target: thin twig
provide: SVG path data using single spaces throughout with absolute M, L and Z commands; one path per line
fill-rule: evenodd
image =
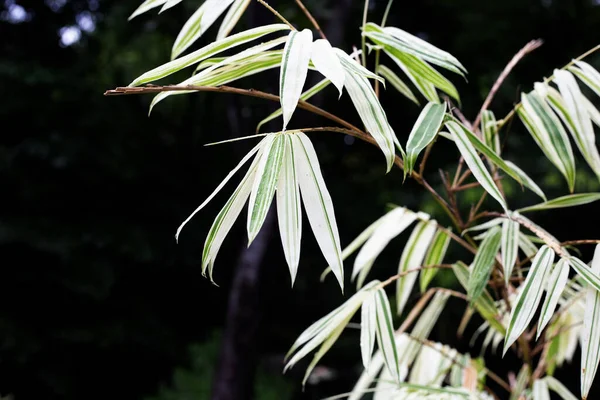
M 256 0 L 270 11 L 278 18 L 283 22 L 290 27 L 290 29 L 295 31 L 296 29 L 293 25 L 278 12 L 265 1 L 263 0 Z
M 580 245 L 587 244 L 600 244 L 600 240 L 597 240 L 592 239 L 588 240 L 576 240 L 566 241 L 561 243 L 561 246 Z
M 429 144 L 426 148 L 425 152 L 419 167 L 419 174 L 422 175 L 423 175 L 424 169 L 431 152 L 432 148 L 435 143 L 435 138 L 434 141 Z
M 473 183 L 466 184 L 452 188 L 452 191 L 456 192 L 460 192 L 466 190 L 481 186 L 482 185 L 478 182 L 471 182 Z M 497 177 L 493 179 L 495 180 L 493 181 L 497 182 L 501 181 L 504 177 Z
M 361 56 L 362 60 L 362 64 L 365 68 L 366 66 L 366 37 L 363 35 L 361 35 L 361 48 L 362 52 Z M 366 24 L 367 24 L 367 19 L 369 4 L 369 0 L 365 0 L 362 23 L 362 33 L 364 33 Z
M 307 8 L 305 6 L 301 0 L 295 0 L 297 4 L 307 17 L 323 39 L 327 39 L 326 36 L 320 27 L 318 23 Z
M 453 265 L 449 264 L 441 264 L 437 265 L 427 266 L 422 266 L 410 269 L 397 274 L 390 277 L 386 280 L 380 283 L 376 288 L 382 288 L 399 279 L 403 277 L 412 273 L 417 272 L 428 269 L 451 269 Z
M 521 50 L 516 53 L 501 73 L 493 85 L 474 121 L 473 126 L 477 127 L 481 120 L 483 112 L 489 107 L 494 97 L 505 80 L 513 69 L 525 56 L 541 46 L 544 42 L 539 39 L 528 42 Z

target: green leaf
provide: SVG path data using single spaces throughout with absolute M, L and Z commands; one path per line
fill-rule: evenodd
M 294 155 L 300 189 L 306 213 L 316 239 L 323 254 L 343 290 L 343 265 L 341 254 L 339 235 L 332 201 L 322 176 L 319 163 L 314 148 L 306 135 L 302 133 L 291 135 L 294 149 Z
M 437 229 L 437 224 L 435 220 L 429 221 L 421 221 L 416 225 L 403 250 L 398 269 L 399 274 L 422 266 L 425 255 L 434 236 Z M 407 302 L 418 275 L 418 273 L 410 273 L 396 280 L 397 315 L 401 314 Z
M 160 6 L 167 2 L 169 0 L 146 0 L 132 13 L 128 19 L 129 20 L 131 20 L 137 16 L 138 16 L 152 9 Z
M 574 66 L 569 67 L 568 70 L 573 73 L 584 83 L 598 95 L 600 96 L 600 73 L 589 64 L 583 61 L 576 61 Z
M 376 336 L 379 348 L 381 349 L 384 359 L 386 367 L 390 373 L 397 382 L 401 382 L 400 373 L 400 368 L 397 348 L 395 342 L 392 316 L 389 302 L 387 296 L 382 288 L 379 288 L 376 292 Z
M 406 53 L 414 56 L 421 60 L 426 61 L 444 68 L 463 76 L 466 71 L 457 59 L 449 53 L 438 48 L 423 40 L 400 29 L 393 27 L 387 27 L 383 28 L 373 23 L 367 23 L 362 34 L 370 39 L 375 43 L 382 46 L 389 46 L 400 52 Z
M 338 90 L 341 98 L 344 85 L 345 77 L 345 73 L 338 56 L 328 41 L 324 39 L 318 39 L 313 43 L 312 48 L 311 60 L 317 70 L 330 81 L 331 81 Z
M 434 266 L 442 263 L 451 240 L 451 237 L 444 230 L 438 230 L 435 235 L 428 249 L 424 262 L 424 266 Z M 430 268 L 428 269 L 424 269 L 420 274 L 420 289 L 423 294 L 428 286 L 439 270 L 436 268 Z
M 289 30 L 288 26 L 284 24 L 273 24 L 251 29 L 214 42 L 185 56 L 167 63 L 151 70 L 143 74 L 137 78 L 129 85 L 130 87 L 139 86 L 165 77 L 217 54 L 262 37 L 268 34 L 284 30 Z
M 552 317 L 560 299 L 569 277 L 569 265 L 567 259 L 561 258 L 556 264 L 548 280 L 545 300 L 541 310 L 538 326 L 536 340 L 539 338 L 542 332 Z
M 581 368 L 581 391 L 582 399 L 587 399 L 589 391 L 595 377 L 600 359 L 600 293 L 593 288 L 588 288 L 585 297 L 585 310 L 581 340 L 582 353 Z M 597 244 L 591 266 L 590 271 L 596 274 L 600 274 L 600 245 Z
M 324 79 L 306 91 L 300 96 L 300 100 L 306 101 L 318 93 L 331 84 L 332 83 L 328 79 Z M 280 108 L 274 112 L 261 121 L 259 123 L 256 128 L 257 133 L 263 125 L 275 119 L 283 114 L 282 108 Z
M 235 0 L 206 0 L 186 22 L 175 40 L 172 50 L 172 59 L 176 58 L 188 48 L 206 32 L 206 31 L 215 21 L 231 4 Z
M 219 29 L 217 36 L 217 40 L 227 37 L 241 18 L 251 1 L 252 0 L 235 0 L 229 9 Z
M 346 67 L 347 63 L 341 62 L 346 70 L 345 86 L 359 115 L 367 130 L 373 137 L 384 154 L 387 162 L 387 173 L 391 170 L 395 157 L 395 150 L 394 145 L 396 136 L 392 128 L 389 124 L 385 112 L 380 103 L 372 87 L 367 79 L 361 75 L 359 75 Z
M 410 89 L 394 72 L 384 65 L 380 64 L 377 69 L 377 73 L 383 77 L 387 82 L 391 83 L 394 88 L 400 93 L 407 98 L 413 102 L 418 105 L 420 104 L 418 100 Z
M 550 394 L 549 389 L 545 380 L 542 380 L 538 379 L 533 382 L 532 391 L 532 400 L 550 400 Z
M 551 376 L 546 376 L 544 379 L 550 389 L 556 393 L 564 400 L 578 400 L 578 398 L 571 393 L 562 383 L 555 378 Z
M 405 208 L 395 208 L 380 219 L 380 223 L 366 242 L 359 252 L 355 260 L 351 276 L 354 281 L 358 276 L 357 287 L 361 287 L 367 275 L 376 259 L 390 241 L 401 233 L 417 219 L 417 214 Z
M 455 143 L 469 168 L 477 180 L 488 193 L 501 204 L 506 212 L 508 208 L 507 205 L 502 194 L 499 190 L 491 176 L 480 159 L 465 130 L 457 123 L 453 121 L 446 122 L 446 126 L 449 130 L 455 139 Z
M 509 325 L 507 330 L 503 353 L 503 355 L 524 331 L 535 314 L 543 293 L 547 276 L 554 260 L 555 254 L 552 249 L 545 245 L 540 248 L 533 260 L 528 274 L 520 290 L 511 312 Z
M 513 269 L 517 259 L 519 244 L 519 223 L 507 218 L 503 221 L 501 241 L 501 257 L 504 270 L 505 281 L 508 287 Z
M 521 95 L 522 107 L 518 108 L 518 113 L 522 121 L 538 145 L 542 150 L 546 156 L 559 170 L 565 177 L 569 186 L 569 190 L 573 192 L 575 181 L 575 162 L 571 146 L 566 133 L 560 121 L 552 111 L 551 109 L 536 92 Z
M 547 200 L 546 196 L 540 187 L 536 183 L 533 179 L 532 179 L 522 170 L 516 165 L 510 161 L 506 160 L 506 165 L 517 175 L 524 186 L 528 188 L 540 197 L 545 201 Z
M 298 104 L 306 78 L 311 54 L 312 38 L 312 32 L 307 29 L 300 32 L 296 31 L 290 31 L 284 50 L 281 67 L 280 76 L 280 97 L 283 114 L 283 130 L 285 130 Z
M 278 223 L 285 257 L 290 270 L 292 286 L 294 284 L 299 264 L 302 226 L 302 214 L 299 187 L 296 166 L 294 162 L 294 148 L 292 145 L 292 138 L 288 135 L 284 135 L 285 148 L 281 170 L 278 181 L 276 194 L 277 202 Z
M 429 102 L 423 109 L 413 127 L 409 136 L 407 144 L 406 155 L 404 158 L 405 165 L 404 172 L 404 177 L 411 174 L 419 154 L 430 143 L 435 139 L 444 119 L 446 108 L 446 103 L 442 104 Z
M 495 227 L 488 231 L 478 250 L 472 265 L 470 269 L 470 273 L 467 293 L 472 304 L 479 297 L 487 285 L 495 260 L 495 258 L 500 248 L 501 238 L 501 230 Z
M 589 112 L 585 106 L 584 97 L 574 77 L 570 72 L 562 70 L 554 70 L 555 81 L 558 86 L 567 110 L 573 121 L 573 126 L 570 130 L 574 140 L 584 158 L 597 177 L 600 177 L 600 155 L 596 146 L 596 142 L 592 123 Z
M 247 227 L 248 235 L 248 246 L 252 243 L 263 224 L 273 199 L 282 164 L 285 147 L 285 139 L 283 135 L 279 134 L 272 134 L 267 136 L 260 160 L 258 164 L 256 176 L 250 197 L 249 204 Z
M 558 208 L 562 208 L 578 206 L 588 204 L 600 200 L 600 193 L 582 193 L 576 194 L 568 195 L 553 199 L 549 201 L 517 210 L 522 213 L 525 212 L 546 210 Z
M 361 325 L 360 344 L 362 361 L 365 369 L 369 368 L 371 358 L 374 348 L 377 323 L 377 291 L 372 291 L 369 296 L 366 297 L 361 307 Z

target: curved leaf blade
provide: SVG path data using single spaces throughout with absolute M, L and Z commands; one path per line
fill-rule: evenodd
M 222 22 L 216 37 L 217 40 L 227 37 L 234 28 L 241 18 L 251 1 L 252 0 L 235 0 L 229 9 Z
M 376 335 L 378 344 L 383 354 L 385 365 L 392 376 L 397 382 L 401 382 L 401 376 L 400 365 L 398 357 L 398 352 L 395 341 L 393 323 L 390 305 L 384 290 L 381 288 L 375 292 L 376 296 Z
M 548 280 L 545 300 L 541 310 L 536 339 L 537 340 L 548 323 L 553 316 L 563 291 L 567 283 L 569 275 L 569 265 L 567 259 L 561 258 L 552 271 Z
M 423 108 L 420 114 L 412 129 L 407 142 L 406 155 L 404 158 L 405 164 L 404 173 L 404 177 L 411 174 L 419 154 L 430 143 L 435 139 L 444 119 L 446 111 L 446 103 L 442 104 L 430 102 Z
M 312 45 L 312 49 L 311 60 L 317 70 L 326 78 L 333 83 L 338 90 L 341 98 L 345 79 L 345 74 L 338 56 L 328 41 L 324 39 L 317 39 Z
M 438 229 L 427 251 L 423 266 L 433 266 L 441 264 L 451 241 L 451 237 L 445 231 Z M 423 294 L 439 270 L 436 268 L 428 268 L 420 272 L 420 289 Z
M 290 31 L 284 50 L 281 64 L 280 79 L 280 100 L 283 112 L 283 130 L 285 130 L 296 108 L 302 92 L 303 87 L 305 83 L 308 70 L 308 66 L 311 54 L 312 38 L 312 32 L 307 29 L 300 32 L 296 31 Z
M 501 235 L 501 229 L 495 227 L 488 231 L 478 250 L 470 270 L 470 272 L 467 292 L 470 299 L 471 304 L 479 297 L 487 285 L 495 260 L 496 255 L 500 249 L 502 233 Z
M 519 213 L 534 211 L 539 211 L 560 208 L 574 207 L 591 203 L 600 200 L 600 193 L 580 193 L 576 194 L 568 195 L 556 198 L 543 203 L 538 204 L 523 208 L 518 210 Z
M 377 73 L 380 75 L 388 82 L 401 94 L 419 106 L 420 103 L 411 90 L 393 71 L 384 65 L 380 64 L 377 69 Z
M 152 9 L 160 6 L 167 2 L 169 0 L 146 0 L 129 16 L 128 20 L 131 20 L 137 16 L 138 16 Z
M 502 226 L 501 247 L 501 258 L 504 269 L 505 282 L 508 286 L 513 269 L 516 262 L 519 248 L 519 224 L 511 219 L 505 219 Z
M 585 299 L 585 312 L 583 320 L 583 325 L 581 341 L 582 352 L 581 369 L 581 391 L 582 399 L 587 399 L 589 391 L 595 377 L 600 359 L 600 292 L 590 287 L 587 291 Z M 591 266 L 590 271 L 596 274 L 600 274 L 600 245 L 597 244 Z

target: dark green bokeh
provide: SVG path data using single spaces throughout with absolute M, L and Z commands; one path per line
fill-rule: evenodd
M 210 384 L 210 363 L 193 364 L 206 352 L 215 358 L 214 331 L 222 327 L 233 267 L 244 244 L 243 223 L 238 223 L 221 251 L 215 269 L 217 288 L 201 277 L 199 266 L 204 235 L 228 194 L 219 195 L 185 230 L 178 246 L 172 238 L 177 225 L 214 189 L 251 143 L 205 148 L 202 144 L 253 132 L 257 122 L 277 107 L 259 100 L 204 93 L 168 99 L 147 118 L 148 97 L 102 97 L 103 90 L 126 84 L 141 73 L 168 60 L 172 40 L 196 3 L 190 0 L 160 16 L 150 13 L 127 23 L 127 17 L 139 2 L 66 0 L 58 1 L 23 0 L 0 3 L 2 12 L 17 3 L 29 13 L 29 21 L 9 22 L 5 13 L 0 21 L 0 58 L 1 118 L 0 171 L 3 205 L 0 214 L 0 394 L 14 393 L 16 399 L 81 399 L 122 398 L 197 399 Z M 469 71 L 468 83 L 452 76 L 461 93 L 465 115 L 473 118 L 491 85 L 511 56 L 530 39 L 543 38 L 546 44 L 523 61 L 510 76 L 492 106 L 499 118 L 517 101 L 518 90 L 528 90 L 535 82 L 597 43 L 600 9 L 594 0 L 512 0 L 483 2 L 474 0 L 429 0 L 417 2 L 396 2 L 388 23 L 421 35 L 459 58 Z M 318 278 L 325 263 L 309 231 L 305 230 L 299 276 L 293 291 L 278 239 L 272 240 L 262 282 L 261 303 L 264 310 L 259 347 L 266 364 L 258 378 L 258 386 L 272 382 L 284 392 L 294 391 L 294 398 L 312 399 L 349 390 L 359 370 L 358 333 L 349 331 L 322 362 L 337 371 L 335 380 L 300 391 L 302 364 L 282 379 L 277 361 L 305 326 L 344 300 L 332 279 L 320 284 Z M 384 176 L 384 158 L 375 148 L 358 142 L 349 145 L 338 134 L 312 134 L 335 206 L 343 244 L 348 242 L 393 203 L 431 212 L 445 223 L 431 199 L 397 170 Z M 550 198 L 567 193 L 565 183 L 517 123 L 510 133 L 505 154 L 542 183 Z M 598 238 L 599 206 L 592 206 L 536 215 L 536 220 L 561 239 Z M 420 109 L 390 90 L 381 94 L 391 123 L 403 143 Z M 84 11 L 95 19 L 95 29 L 70 48 L 59 45 L 59 29 L 73 25 Z M 446 326 L 457 326 L 464 304 L 452 302 L 433 336 L 465 351 L 467 347 Z M 336 45 L 347 49 L 360 44 L 359 30 L 362 2 L 354 1 L 343 26 L 347 28 Z M 428 178 L 438 187 L 437 168 L 449 168 L 459 155 L 443 141 L 432 154 Z M 373 271 L 374 278 L 391 275 L 396 267 L 405 235 L 384 251 Z M 321 100 L 324 107 L 358 124 L 346 95 L 338 103 L 333 88 Z M 336 16 L 336 1 L 306 1 L 326 30 Z M 177 372 L 187 370 L 198 378 L 198 392 L 177 394 Z M 271 1 L 298 26 L 310 27 L 292 1 Z M 239 83 L 241 87 L 273 90 L 277 85 L 277 72 Z M 579 163 L 578 191 L 599 190 L 599 184 L 584 164 Z M 515 207 L 537 201 L 534 196 L 511 184 L 509 204 Z M 578 355 L 572 365 L 558 372 L 578 394 Z M 500 368 L 500 357 L 490 357 L 487 364 L 503 373 L 517 370 L 516 358 L 508 355 Z M 386 0 L 372 1 L 372 21 L 380 20 Z M 241 109 L 240 126 L 233 133 L 228 110 Z M 299 110 L 290 127 L 303 127 L 309 116 Z M 252 13 L 266 12 L 256 3 L 251 4 Z M 311 124 L 329 124 L 311 117 Z M 591 58 L 598 67 L 600 57 Z

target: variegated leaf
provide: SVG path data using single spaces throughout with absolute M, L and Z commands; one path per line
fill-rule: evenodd
M 551 390 L 556 393 L 564 400 L 578 400 L 578 398 L 571 393 L 562 383 L 555 378 L 551 376 L 546 376 L 544 379 Z
M 232 4 L 224 18 L 219 29 L 217 36 L 217 40 L 227 37 L 237 24 L 250 3 L 252 0 L 234 0 L 233 4 Z
M 455 143 L 469 168 L 477 180 L 486 191 L 501 204 L 505 211 L 507 211 L 507 205 L 502 194 L 496 185 L 490 174 L 479 157 L 474 147 L 468 137 L 466 132 L 459 124 L 454 121 L 446 122 L 446 126 L 449 130 L 455 139 Z
M 174 7 L 180 3 L 181 3 L 182 0 L 167 0 L 166 2 L 161 9 L 159 13 L 161 13 L 169 9 Z
M 585 314 L 583 320 L 583 325 L 581 341 L 582 352 L 581 369 L 581 391 L 582 399 L 587 399 L 589 391 L 595 377 L 600 359 L 600 292 L 594 288 L 589 287 L 585 296 Z M 600 274 L 600 245 L 597 244 L 591 264 L 590 271 L 597 275 Z
M 400 93 L 407 98 L 413 102 L 418 105 L 420 104 L 418 100 L 410 89 L 393 71 L 384 65 L 378 65 L 377 73 L 380 75 L 396 89 Z
M 303 87 L 305 83 L 308 70 L 308 64 L 311 56 L 312 38 L 312 32 L 307 29 L 300 32 L 296 31 L 290 31 L 284 50 L 281 64 L 280 79 L 280 97 L 283 114 L 283 130 L 285 130 L 296 108 L 302 92 Z
M 538 379 L 533 382 L 532 391 L 532 400 L 550 400 L 550 394 L 549 389 L 545 380 L 542 380 Z
M 152 9 L 160 6 L 167 2 L 169 0 L 146 0 L 132 13 L 128 19 L 129 20 L 131 20 L 137 16 L 138 16 Z
M 572 256 L 568 258 L 569 265 L 575 270 L 577 274 L 598 291 L 600 291 L 600 274 L 594 270 L 590 269 L 585 263 L 576 257 Z
M 284 135 L 285 149 L 280 175 L 278 180 L 276 196 L 277 200 L 277 208 L 279 228 L 285 257 L 290 270 L 291 280 L 293 286 L 297 273 L 300 255 L 301 236 L 302 228 L 302 218 L 301 203 L 296 166 L 294 162 L 294 148 L 292 145 L 292 138 L 288 135 Z
M 532 261 L 530 270 L 525 280 L 520 288 L 520 290 L 511 312 L 509 325 L 507 330 L 503 353 L 504 354 L 523 332 L 527 327 L 536 312 L 538 306 L 544 291 L 545 283 L 550 269 L 554 260 L 555 254 L 552 249 L 545 245 L 540 248 L 540 249 Z
M 311 227 L 323 254 L 343 290 L 344 285 L 343 264 L 341 257 L 341 250 L 338 230 L 332 201 L 322 176 L 318 159 L 311 142 L 306 135 L 301 132 L 291 136 L 294 150 L 295 163 L 297 168 L 297 174 L 302 198 Z
M 567 259 L 562 258 L 556 263 L 548 280 L 545 299 L 541 311 L 538 326 L 536 340 L 538 339 L 546 326 L 553 316 L 557 305 L 558 305 L 562 293 L 567 283 L 569 275 L 569 265 Z
M 573 73 L 583 82 L 598 95 L 600 96 L 600 72 L 599 72 L 589 64 L 580 60 L 575 62 L 575 66 L 568 67 L 569 71 Z
M 444 119 L 446 108 L 446 103 L 442 104 L 429 102 L 423 109 L 420 114 L 412 129 L 407 142 L 406 155 L 404 158 L 404 177 L 411 174 L 417 159 L 421 151 L 435 139 Z
M 389 302 L 386 294 L 384 290 L 381 288 L 376 291 L 376 336 L 379 348 L 381 349 L 384 359 L 386 367 L 396 381 L 400 383 L 400 367 L 398 357 L 398 350 L 395 343 L 393 321 Z
M 444 230 L 438 229 L 430 245 L 424 260 L 424 266 L 434 266 L 442 263 L 451 240 L 451 236 Z M 439 270 L 436 268 L 428 268 L 420 272 L 420 286 L 421 292 L 425 292 L 428 286 Z
M 341 98 L 344 85 L 345 77 L 345 73 L 338 56 L 328 41 L 324 39 L 317 39 L 312 45 L 312 49 L 311 60 L 317 70 L 334 84 L 338 90 Z
M 470 270 L 468 288 L 467 292 L 472 304 L 476 300 L 486 287 L 495 262 L 495 258 L 500 248 L 502 234 L 500 228 L 494 227 L 487 232 L 485 237 L 478 250 Z
M 504 268 L 505 281 L 508 286 L 513 268 L 516 262 L 519 248 L 519 223 L 507 218 L 504 221 L 502 226 L 501 253 L 502 264 Z
M 547 198 L 545 194 L 542 190 L 536 183 L 533 179 L 532 179 L 521 169 L 516 165 L 510 161 L 505 160 L 506 165 L 517 175 L 524 186 L 528 188 L 540 197 L 546 202 Z
M 231 4 L 235 0 L 206 0 L 188 20 L 184 25 L 177 37 L 172 48 L 172 59 L 176 58 L 188 48 L 206 32 L 206 31 L 215 21 Z
M 531 371 L 528 365 L 524 364 L 521 368 L 519 372 L 513 389 L 512 390 L 509 400 L 521 400 L 521 397 L 528 385 L 529 379 L 531 375 Z
M 573 207 L 588 204 L 600 200 L 600 193 L 580 193 L 576 194 L 568 195 L 553 199 L 546 202 L 531 206 L 526 207 L 518 210 L 520 213 L 532 211 L 538 211 L 559 208 Z
M 385 80 L 381 77 L 375 74 L 360 64 L 349 55 L 342 50 L 338 48 L 334 48 L 334 51 L 338 56 L 343 68 L 347 71 L 363 77 L 371 79 L 375 79 L 381 82 L 385 87 Z
M 372 291 L 365 299 L 361 307 L 361 328 L 360 341 L 361 355 L 364 368 L 368 370 L 371 360 L 371 358 L 374 348 L 377 324 L 377 291 Z
M 485 144 L 497 154 L 500 155 L 501 152 L 497 121 L 492 111 L 486 109 L 481 115 L 481 130 Z
M 416 225 L 403 250 L 398 269 L 399 274 L 422 266 L 425 255 L 436 231 L 437 227 L 437 222 L 433 220 L 429 221 L 421 221 Z M 399 278 L 396 282 L 396 289 L 397 311 L 398 315 L 401 314 L 407 302 L 417 277 L 418 273 L 411 273 Z

